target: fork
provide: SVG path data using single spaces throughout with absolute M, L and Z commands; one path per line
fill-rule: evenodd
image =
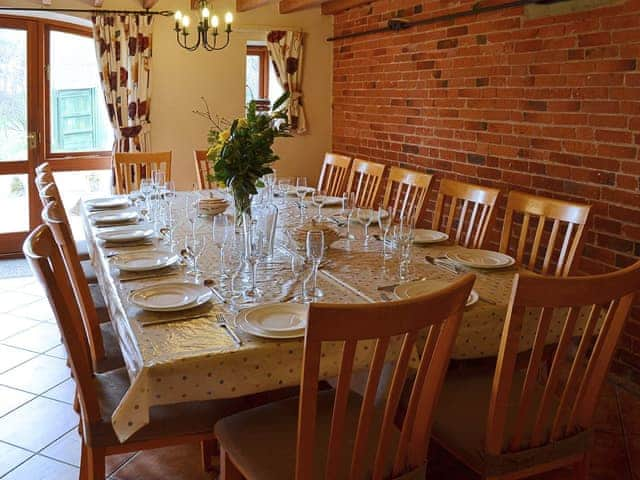
M 217 324 L 222 328 L 224 328 L 229 335 L 237 346 L 242 346 L 243 342 L 242 341 L 233 330 L 231 326 L 227 322 L 223 314 L 218 312 L 216 315 Z

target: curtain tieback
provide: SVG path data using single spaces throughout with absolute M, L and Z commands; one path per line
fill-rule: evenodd
M 139 125 L 122 127 L 116 130 L 116 139 L 121 140 L 127 138 L 134 138 L 141 135 L 147 134 L 151 131 L 151 126 L 150 122 L 145 121 Z

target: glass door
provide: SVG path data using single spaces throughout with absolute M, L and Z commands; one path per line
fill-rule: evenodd
M 37 26 L 33 21 L 0 17 L 0 255 L 21 253 L 21 245 L 29 230 L 37 224 L 39 215 L 38 200 L 33 179 L 33 173 L 38 157 L 42 155 L 40 137 L 36 118 L 37 96 L 31 93 L 38 91 L 38 71 L 31 66 L 37 64 L 38 48 L 36 40 Z

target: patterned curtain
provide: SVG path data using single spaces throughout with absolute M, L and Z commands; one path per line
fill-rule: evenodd
M 303 53 L 303 33 L 298 31 L 270 31 L 267 36 L 267 48 L 280 84 L 284 90 L 290 93 L 288 108 L 288 118 L 292 131 L 302 135 L 306 130 L 306 122 L 302 99 L 302 90 L 301 86 L 302 76 L 301 72 Z
M 152 27 L 153 17 L 149 15 L 133 15 L 101 14 L 92 18 L 93 24 L 93 35 L 99 64 L 101 68 L 101 82 L 108 112 L 115 134 L 114 152 L 150 152 L 150 105 L 151 75 L 150 66 L 152 53 Z

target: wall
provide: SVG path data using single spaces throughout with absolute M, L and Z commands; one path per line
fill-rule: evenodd
M 582 266 L 583 271 L 596 273 L 627 265 L 640 257 L 640 71 L 640 0 L 629 0 L 616 5 L 580 13 L 529 19 L 522 7 L 406 29 L 402 32 L 371 35 L 334 42 L 333 113 L 333 148 L 337 151 L 389 164 L 406 166 L 449 178 L 580 201 L 594 205 Z M 334 35 L 384 26 L 391 17 L 427 18 L 473 7 L 475 1 L 407 0 L 382 0 L 335 16 Z M 632 378 L 640 385 L 640 322 L 632 319 L 627 326 L 614 367 L 616 374 Z
M 281 175 L 308 175 L 314 182 L 319 172 L 323 156 L 330 146 L 330 123 L 331 45 L 324 40 L 331 34 L 331 17 L 321 17 L 319 9 L 279 16 L 276 3 L 246 13 L 235 13 L 233 0 L 215 2 L 213 10 L 221 16 L 229 9 L 234 13 L 234 33 L 229 47 L 219 52 L 186 52 L 176 45 L 173 18 L 156 17 L 154 27 L 152 94 L 152 149 L 157 150 L 172 150 L 174 154 L 174 172 L 178 188 L 190 188 L 195 179 L 192 150 L 206 147 L 207 122 L 193 114 L 192 109 L 202 109 L 201 97 L 206 98 L 212 111 L 231 118 L 243 114 L 245 83 L 245 63 L 244 54 L 247 40 L 265 40 L 267 28 L 276 27 L 302 28 L 305 33 L 305 57 L 303 61 L 303 85 L 305 106 L 308 118 L 309 133 L 291 138 L 277 140 L 276 149 L 281 158 L 276 167 Z M 187 10 L 189 2 L 185 0 L 160 0 L 154 10 Z M 121 8 L 140 9 L 141 2 L 132 0 L 105 0 L 103 9 Z M 77 0 L 55 0 L 54 5 L 60 8 L 90 8 L 92 2 Z M 41 2 L 14 1 L 2 1 L 2 6 L 41 7 Z M 196 16 L 191 13 L 192 23 Z

